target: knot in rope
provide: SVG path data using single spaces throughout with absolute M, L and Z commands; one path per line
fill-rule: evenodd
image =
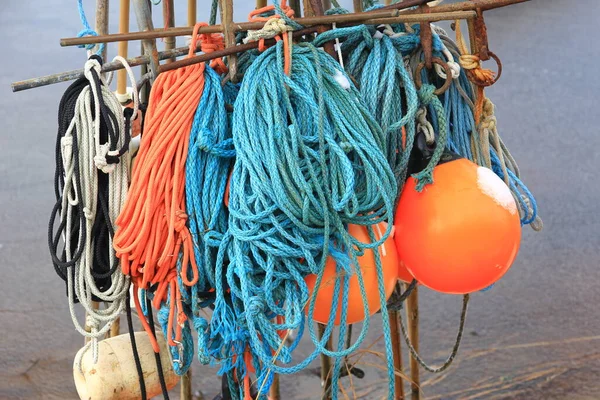
M 262 39 L 270 39 L 283 33 L 294 30 L 285 21 L 277 16 L 269 19 L 265 24 L 263 28 L 259 30 L 249 31 L 247 37 L 243 39 L 244 44 L 251 42 L 258 41 Z
M 494 112 L 495 107 L 493 103 L 486 97 L 484 100 L 482 116 L 482 120 L 480 124 L 480 129 L 489 130 L 495 130 L 497 127 L 497 121 Z
M 264 300 L 257 296 L 253 296 L 248 299 L 247 305 L 248 313 L 253 316 L 255 316 L 264 313 L 265 309 L 265 304 Z
M 422 104 L 427 105 L 431 103 L 437 96 L 435 94 L 435 90 L 436 90 L 435 86 L 434 86 L 430 84 L 425 84 L 419 89 L 418 94 L 419 99 L 421 103 Z
M 96 168 L 107 174 L 111 173 L 116 169 L 116 165 L 119 161 L 118 157 L 119 153 L 118 151 L 110 151 L 110 143 L 106 143 L 99 146 L 98 152 L 93 158 Z
M 188 216 L 185 211 L 181 210 L 177 210 L 176 213 L 176 218 L 174 228 L 175 231 L 180 233 L 181 232 L 186 228 L 186 222 L 188 218 Z
M 101 73 L 101 66 L 99 61 L 99 57 L 94 56 L 90 58 L 89 58 L 84 65 L 84 75 L 88 81 L 93 82 L 93 76 L 90 71 L 94 70 L 99 76 Z
M 91 315 L 87 315 L 85 321 L 86 326 L 89 328 L 92 333 L 96 333 L 99 327 L 99 321 L 92 316 Z

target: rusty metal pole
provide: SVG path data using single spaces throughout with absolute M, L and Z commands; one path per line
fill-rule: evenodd
M 408 323 L 408 335 L 411 343 L 417 353 L 419 350 L 419 320 L 418 297 L 418 287 L 415 287 L 410 296 L 406 300 L 406 311 Z M 420 400 L 420 388 L 419 365 L 416 359 L 411 354 L 410 361 L 411 387 L 411 400 Z

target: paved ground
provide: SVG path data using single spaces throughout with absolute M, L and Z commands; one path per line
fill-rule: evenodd
M 503 58 L 505 70 L 501 82 L 488 92 L 496 105 L 502 135 L 515 154 L 527 182 L 536 195 L 547 227 L 541 235 L 526 231 L 517 264 L 491 292 L 473 296 L 464 343 L 455 366 L 444 376 L 423 375 L 425 397 L 433 399 L 565 399 L 584 400 L 600 398 L 600 330 L 598 254 L 600 250 L 600 183 L 596 174 L 600 166 L 597 97 L 599 88 L 600 45 L 596 27 L 600 13 L 600 2 L 593 0 L 540 0 L 487 14 L 492 50 Z M 71 36 L 80 29 L 73 0 L 5 1 L 0 10 L 0 52 L 4 55 L 0 75 L 0 260 L 3 275 L 0 281 L 0 398 L 76 398 L 71 372 L 72 358 L 82 342 L 68 316 L 62 283 L 53 273 L 46 246 L 46 225 L 52 201 L 53 156 L 57 105 L 65 84 L 11 95 L 9 82 L 81 66 L 81 49 L 59 49 L 58 37 Z M 458 320 L 459 299 L 422 291 L 422 350 L 427 359 L 440 361 L 450 346 Z M 282 379 L 284 398 L 317 399 L 318 379 L 309 371 L 299 377 Z M 373 367 L 367 367 L 367 380 L 355 383 L 362 398 L 376 398 L 383 393 L 382 375 Z M 194 386 L 213 396 L 216 391 L 209 370 L 196 368 Z

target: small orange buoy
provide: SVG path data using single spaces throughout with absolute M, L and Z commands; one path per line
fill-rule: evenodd
M 320 287 L 315 300 L 313 319 L 318 322 L 326 324 L 329 319 L 334 292 L 336 276 L 336 263 L 330 256 L 326 263 Z M 375 262 L 375 256 L 372 249 L 366 249 L 358 259 L 365 286 L 370 315 L 375 313 L 381 308 Z M 379 248 L 381 260 L 386 299 L 390 297 L 398 279 L 398 254 L 391 235 Z M 352 324 L 365 320 L 364 309 L 357 275 L 353 274 L 349 279 L 347 317 L 346 324 Z M 367 227 L 358 225 L 348 225 L 348 233 L 362 243 L 370 243 Z M 341 298 L 343 289 L 344 277 L 340 281 L 340 288 L 337 314 L 334 321 L 336 325 L 340 325 L 341 311 Z M 387 224 L 383 222 L 374 226 L 375 237 L 380 238 L 387 228 Z M 311 294 L 316 282 L 317 275 L 308 275 L 305 279 Z M 308 316 L 309 305 L 307 304 L 306 311 Z
M 446 161 L 433 169 L 433 183 L 424 187 L 421 193 L 416 191 L 416 179 L 411 177 L 407 180 L 398 205 L 395 220 L 395 237 L 400 261 L 421 284 L 439 292 L 455 294 L 464 294 L 474 292 L 490 286 L 505 274 L 515 259 L 520 245 L 521 225 L 516 203 L 507 185 L 491 170 L 477 165 L 463 158 L 446 157 Z

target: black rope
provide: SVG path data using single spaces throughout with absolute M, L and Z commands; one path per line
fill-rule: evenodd
M 418 283 L 414 278 L 413 281 L 408 285 L 407 289 L 403 292 L 401 292 L 400 285 L 398 284 L 395 289 L 387 304 L 388 311 L 397 311 L 402 308 L 405 301 L 410 295 L 416 287 Z
M 110 143 L 110 151 L 118 151 L 118 155 L 106 155 L 107 163 L 119 163 L 119 157 L 128 151 L 130 140 L 130 127 L 133 111 L 128 108 L 122 114 L 116 115 L 105 103 L 102 91 L 104 83 L 96 71 L 91 69 L 91 82 L 82 76 L 68 87 L 60 101 L 58 113 L 58 131 L 55 149 L 56 153 L 56 165 L 54 182 L 56 202 L 51 212 L 48 230 L 48 244 L 56 274 L 67 283 L 68 269 L 78 264 L 82 256 L 87 233 L 85 228 L 86 224 L 81 197 L 76 207 L 71 209 L 71 216 L 60 215 L 64 196 L 80 196 L 82 192 L 79 159 L 79 134 L 74 126 L 72 130 L 73 151 L 72 155 L 74 187 L 69 193 L 64 193 L 65 185 L 65 167 L 61 152 L 61 143 L 75 115 L 75 108 L 81 92 L 87 87 L 97 93 L 100 112 L 99 116 L 92 115 L 100 124 L 100 144 Z M 110 257 L 114 252 L 110 245 L 110 241 L 114 235 L 114 229 L 111 222 L 108 206 L 109 200 L 109 175 L 97 169 L 98 206 L 91 232 L 91 241 L 93 249 L 93 263 L 91 273 L 95 284 L 101 292 L 111 287 L 111 277 L 119 267 L 119 261 L 117 257 L 111 266 Z M 125 117 L 125 138 L 119 149 L 119 118 Z M 61 243 L 63 238 L 68 240 L 73 253 L 71 259 L 67 262 L 66 245 Z M 67 216 L 73 221 L 73 226 L 70 232 L 65 232 Z M 101 63 L 101 59 L 97 56 L 90 57 Z M 92 96 L 92 112 L 95 112 L 94 100 Z M 101 300 L 93 295 L 94 302 Z
M 161 387 L 163 394 L 164 400 L 169 400 L 168 390 L 166 384 L 163 370 L 162 366 L 162 362 L 160 357 L 160 353 L 155 353 L 155 357 L 158 374 Z M 148 321 L 151 328 L 155 337 L 156 337 L 156 333 L 153 315 L 152 310 L 152 304 L 150 299 L 146 296 L 146 302 L 148 313 Z
M 143 374 L 142 366 L 140 360 L 136 342 L 135 335 L 132 322 L 132 317 L 130 301 L 130 294 L 128 290 L 126 298 L 126 313 L 128 325 L 128 329 L 135 363 L 138 376 L 138 380 L 140 388 L 141 396 L 141 400 L 147 400 L 147 396 L 145 382 Z

